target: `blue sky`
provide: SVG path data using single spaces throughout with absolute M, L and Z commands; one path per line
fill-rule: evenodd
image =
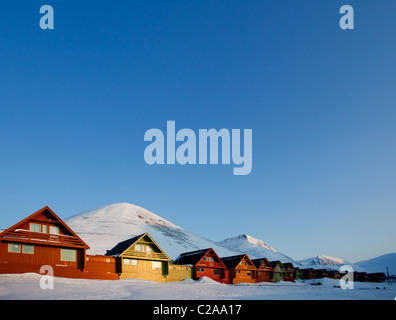
M 115 202 L 127 202 L 139 205 L 192 232 L 214 240 L 245 233 L 263 240 L 276 249 L 298 260 L 324 253 L 354 262 L 395 251 L 396 173 L 396 44 L 394 40 L 396 29 L 394 1 L 293 1 L 289 0 L 231 1 L 118 1 L 97 3 L 93 1 L 54 1 L 45 3 L 31 0 L 3 3 L 0 18 L 0 227 L 6 228 L 48 204 L 61 218 Z M 143 155 L 148 143 L 142 139 L 149 128 L 159 128 L 165 132 L 168 119 L 176 121 L 176 129 L 253 129 L 253 170 L 249 176 L 233 176 L 232 165 L 146 165 Z M 339 29 L 339 8 L 345 4 L 353 5 L 355 12 L 355 30 Z M 55 13 L 55 30 L 41 30 L 39 8 L 45 4 L 53 5 Z

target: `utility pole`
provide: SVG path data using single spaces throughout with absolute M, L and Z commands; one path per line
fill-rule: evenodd
M 386 266 L 387 271 L 388 285 L 391 284 L 392 286 L 392 281 L 391 281 L 389 273 L 388 266 Z

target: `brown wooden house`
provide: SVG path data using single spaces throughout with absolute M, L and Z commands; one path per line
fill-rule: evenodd
M 337 270 L 327 270 L 327 277 L 333 279 L 338 279 L 342 278 L 340 276 L 340 272 Z
M 367 280 L 367 281 L 372 282 L 384 282 L 386 278 L 385 273 L 379 272 L 381 273 L 371 273 L 367 274 L 368 279 Z
M 242 254 L 240 255 L 225 257 L 221 258 L 227 268 L 229 272 L 229 283 L 232 284 L 245 282 L 250 283 L 255 283 L 255 277 L 257 269 L 253 263 L 250 259 L 247 254 Z
M 274 270 L 269 262 L 266 258 L 261 258 L 263 259 L 253 259 L 252 261 L 257 269 L 255 280 L 255 282 L 271 282 L 272 280 Z
M 316 271 L 315 269 L 316 275 L 316 277 L 317 279 L 322 278 L 328 278 L 329 276 L 329 274 L 327 270 L 325 269 L 317 269 Z
M 7 229 L 0 233 L 0 273 L 24 273 L 29 272 L 40 273 L 40 268 L 44 265 L 48 265 L 52 267 L 54 276 L 61 277 L 82 278 L 84 270 L 86 266 L 86 251 L 90 247 L 72 230 L 47 206 L 46 206 Z
M 218 282 L 223 283 L 229 283 L 228 270 L 223 262 L 212 248 L 205 249 L 188 252 L 183 253 L 179 255 L 174 262 L 174 264 L 191 265 L 193 270 L 192 275 L 193 280 L 197 280 L 205 276 L 210 278 Z
M 306 280 L 311 279 L 315 279 L 317 278 L 316 271 L 315 269 L 311 268 L 303 268 L 305 269 L 301 269 L 301 270 L 303 274 L 303 279 Z

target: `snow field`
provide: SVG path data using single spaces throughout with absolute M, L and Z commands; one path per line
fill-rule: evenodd
M 7 300 L 132 300 L 272 300 L 394 300 L 396 296 L 396 283 L 392 286 L 385 283 L 365 283 L 355 282 L 353 290 L 344 290 L 333 286 L 339 286 L 339 281 L 331 279 L 320 279 L 299 281 L 295 283 L 286 282 L 226 285 L 218 283 L 211 279 L 205 277 L 199 280 L 186 279 L 180 282 L 160 283 L 136 279 L 110 280 L 93 280 L 58 278 L 54 278 L 54 289 L 41 289 L 39 284 L 41 275 L 32 273 L 24 274 L 0 274 L 0 300 Z M 323 285 L 310 285 L 319 282 Z

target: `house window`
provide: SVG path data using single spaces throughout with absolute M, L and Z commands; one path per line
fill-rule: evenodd
M 156 271 L 161 270 L 162 270 L 162 266 L 161 262 L 157 261 L 153 261 L 152 264 L 152 269 L 154 270 L 158 270 Z
M 23 244 L 22 247 L 22 253 L 27 254 L 34 254 L 34 247 L 33 245 L 29 245 Z
M 146 247 L 146 251 L 147 253 L 151 253 L 151 247 L 147 246 Z
M 131 263 L 131 259 L 127 259 L 125 258 L 123 259 L 124 265 L 130 265 Z
M 35 232 L 41 232 L 41 225 L 39 224 L 34 223 L 30 223 L 30 231 Z
M 142 246 L 138 244 L 135 245 L 135 250 L 138 251 L 143 251 L 142 248 Z
M 258 271 L 258 275 L 261 275 L 263 273 L 260 271 Z
M 239 270 L 236 270 L 236 273 L 241 273 L 241 270 L 237 269 Z
M 214 269 L 214 275 L 219 275 L 219 270 L 218 269 Z
M 49 233 L 52 234 L 59 234 L 59 227 L 55 226 L 50 226 L 49 229 Z
M 197 271 L 200 272 L 204 272 L 205 270 L 205 268 L 200 267 L 202 268 L 198 267 Z
M 47 233 L 48 231 L 48 226 L 46 225 L 42 225 L 42 231 L 43 233 Z
M 250 276 L 251 276 L 251 271 L 247 271 L 247 275 Z
M 77 258 L 77 253 L 75 249 L 61 249 L 61 261 L 76 262 Z
M 8 252 L 13 253 L 20 253 L 21 251 L 21 246 L 20 244 L 10 243 L 8 245 Z

